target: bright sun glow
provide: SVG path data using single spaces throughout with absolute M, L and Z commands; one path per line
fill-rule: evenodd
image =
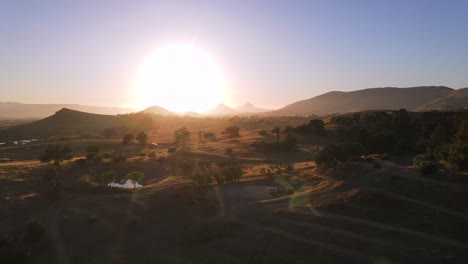
M 155 105 L 163 107 L 171 111 L 179 112 L 207 110 L 220 102 L 223 88 L 223 79 L 220 70 L 211 57 L 205 52 L 191 45 L 179 44 L 166 46 L 158 49 L 147 57 L 145 59 L 139 71 L 136 86 L 138 93 L 140 107 L 144 108 Z

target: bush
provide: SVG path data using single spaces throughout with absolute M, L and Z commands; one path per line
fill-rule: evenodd
M 419 167 L 421 167 L 422 163 L 426 161 L 431 161 L 433 160 L 433 156 L 430 154 L 418 154 L 420 155 L 416 155 L 413 159 L 413 165 Z
M 156 158 L 156 155 L 154 151 L 153 151 L 149 153 L 148 156 L 150 158 Z
M 435 173 L 436 171 L 437 173 L 437 168 L 432 162 L 426 161 L 424 161 L 420 163 L 420 171 L 422 175 L 426 175 Z
M 451 145 L 447 144 L 445 144 L 436 147 L 433 152 L 433 155 L 436 160 L 449 160 L 449 153 Z
M 32 243 L 39 241 L 45 232 L 46 228 L 39 219 L 30 219 L 26 224 L 26 228 L 25 233 L 23 239 L 24 242 L 29 244 Z

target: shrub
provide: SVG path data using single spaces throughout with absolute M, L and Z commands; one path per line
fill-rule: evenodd
M 156 158 L 156 155 L 154 151 L 153 151 L 149 153 L 148 156 L 150 158 Z
M 432 162 L 426 161 L 424 161 L 420 163 L 420 171 L 422 175 L 426 175 L 435 173 L 436 171 L 437 173 L 437 168 Z
M 23 239 L 24 242 L 29 244 L 32 243 L 39 241 L 45 232 L 46 228 L 39 219 L 31 219 L 26 223 L 26 227 L 25 232 Z
M 422 163 L 426 161 L 431 161 L 433 160 L 433 156 L 430 154 L 418 154 L 420 155 L 416 155 L 413 159 L 413 165 L 419 167 L 421 167 Z
M 440 145 L 435 148 L 433 152 L 434 158 L 437 160 L 448 160 L 449 158 L 449 153 L 451 145 L 447 144 L 443 144 L 445 145 Z

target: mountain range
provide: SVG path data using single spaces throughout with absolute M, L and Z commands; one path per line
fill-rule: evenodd
M 442 110 L 450 110 L 468 108 L 468 88 L 456 90 L 443 86 L 419 86 L 421 87 L 397 88 L 393 87 L 373 88 L 347 92 L 335 91 L 330 92 L 308 99 L 296 102 L 274 111 L 265 114 L 269 116 L 315 115 L 321 116 L 339 113 L 345 113 L 369 110 L 391 110 L 404 108 L 408 110 L 417 111 Z
M 468 88 L 456 90 L 445 86 L 421 86 L 417 87 L 399 88 L 394 87 L 372 88 L 347 92 L 339 91 L 332 91 L 309 99 L 298 101 L 273 111 L 266 109 L 259 108 L 249 103 L 233 108 L 224 104 L 220 104 L 209 110 L 201 113 L 189 112 L 181 115 L 192 117 L 245 115 L 254 114 L 264 116 L 279 116 L 314 115 L 323 116 L 333 114 L 355 112 L 369 110 L 391 110 L 404 108 L 413 111 L 419 111 L 468 109 Z M 63 108 L 96 114 L 113 115 L 135 112 L 137 110 L 130 108 L 91 106 L 58 104 L 26 104 L 6 102 L 0 102 L 0 120 L 17 119 L 40 119 L 51 115 Z M 151 106 L 142 112 L 162 115 L 180 115 L 158 106 Z

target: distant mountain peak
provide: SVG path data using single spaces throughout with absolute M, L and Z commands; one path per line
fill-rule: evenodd
M 176 114 L 160 106 L 152 106 L 143 110 L 142 112 L 147 113 L 161 115 L 176 115 Z
M 246 102 L 246 103 L 242 105 L 235 108 L 234 109 L 239 112 L 246 113 L 258 113 L 270 111 L 269 109 L 264 109 L 256 107 L 256 106 L 249 102 Z

